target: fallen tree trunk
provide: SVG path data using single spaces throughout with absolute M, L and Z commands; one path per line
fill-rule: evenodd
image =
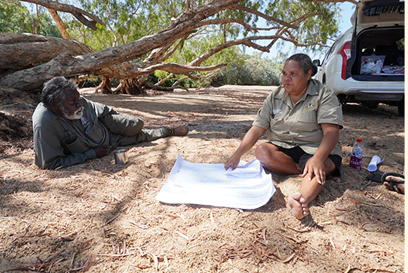
M 21 34 L 5 33 L 0 33 L 0 56 L 2 56 L 0 60 L 0 69 L 9 70 L 19 70 L 34 66 L 39 63 L 44 63 L 48 62 L 63 52 L 67 51 L 73 56 L 86 54 L 93 51 L 85 45 L 73 40 L 69 40 L 53 37 L 47 37 L 26 33 Z
M 118 46 L 96 52 L 89 53 L 84 55 L 75 56 L 67 52 L 60 53 L 57 57 L 46 63 L 35 67 L 15 72 L 0 78 L 0 85 L 21 90 L 31 90 L 41 88 L 44 82 L 54 77 L 63 75 L 69 77 L 79 76 L 83 74 L 91 74 L 102 70 L 107 67 L 117 65 L 144 56 L 154 49 L 171 45 L 180 38 L 187 37 L 189 34 L 194 33 L 199 22 L 211 16 L 219 11 L 227 9 L 241 1 L 238 0 L 224 0 L 222 1 L 214 1 L 198 7 L 191 9 L 186 13 L 182 15 L 165 29 L 153 35 L 144 37 L 131 43 Z

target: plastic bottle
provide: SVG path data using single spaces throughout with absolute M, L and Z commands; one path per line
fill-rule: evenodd
M 350 167 L 357 169 L 361 169 L 362 165 L 363 157 L 363 148 L 362 139 L 360 138 L 358 138 L 354 144 L 353 147 L 351 155 L 350 163 Z

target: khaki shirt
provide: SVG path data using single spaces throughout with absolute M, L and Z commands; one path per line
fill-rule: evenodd
M 284 89 L 282 85 L 268 95 L 264 102 L 262 107 L 258 112 L 253 124 L 262 128 L 268 130 L 268 139 L 274 144 L 286 148 L 291 148 L 298 146 L 303 149 L 306 153 L 314 154 L 317 150 L 323 137 L 323 133 L 320 123 L 338 124 L 342 129 L 343 125 L 342 107 L 332 90 L 318 81 L 311 79 L 305 93 L 299 101 L 292 108 L 292 103 L 288 94 Z M 342 156 L 340 142 L 338 142 L 330 154 Z

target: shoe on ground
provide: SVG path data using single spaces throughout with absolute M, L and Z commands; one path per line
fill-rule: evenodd
M 169 136 L 183 136 L 187 135 L 188 131 L 189 131 L 187 126 L 177 126 L 179 127 L 175 127 L 167 128 Z

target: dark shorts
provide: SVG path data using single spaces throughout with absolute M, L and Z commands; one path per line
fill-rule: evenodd
M 303 172 L 306 162 L 314 155 L 306 153 L 304 150 L 297 146 L 293 148 L 288 149 L 272 144 L 277 147 L 279 151 L 280 151 L 291 157 L 299 166 Z M 336 168 L 336 170 L 330 175 L 337 177 L 341 175 L 342 157 L 338 155 L 329 155 L 328 157 L 334 164 Z M 269 142 L 267 142 L 271 144 L 273 143 Z

